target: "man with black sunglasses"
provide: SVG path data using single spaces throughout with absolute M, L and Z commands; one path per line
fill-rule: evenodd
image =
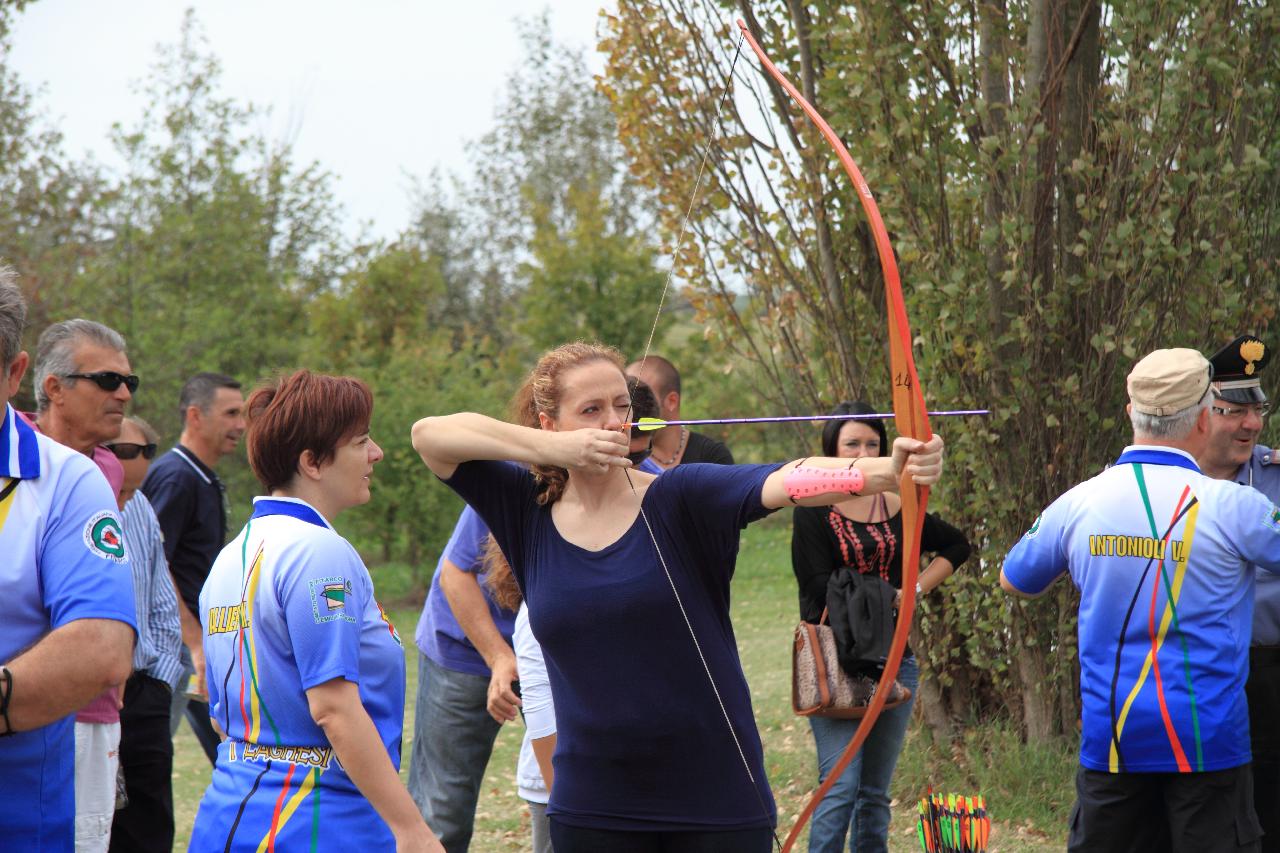
M 27 308 L 10 270 L 0 267 L 0 555 L 0 592 L 6 604 L 0 623 L 0 844 L 6 851 L 72 851 L 78 839 L 77 733 L 72 714 L 128 678 L 136 620 L 130 565 L 112 489 L 87 457 L 96 450 L 92 429 L 67 426 L 61 419 L 68 402 L 61 375 L 37 386 L 44 426 L 76 440 L 60 442 L 37 431 L 7 402 L 19 386 L 29 360 L 20 343 Z M 129 369 L 108 352 L 84 357 L 85 369 Z M 106 825 L 109 830 L 115 787 L 112 771 Z M 76 346 L 71 344 L 73 362 L 58 373 L 81 372 L 75 361 Z M 104 744 L 92 753 L 103 764 L 108 758 Z M 92 400 L 82 410 L 93 410 Z
M 176 692 L 169 725 L 175 734 L 184 713 L 211 763 L 215 763 L 219 739 L 210 722 L 208 704 L 197 698 L 205 695 L 205 670 L 198 598 L 212 565 L 225 543 L 227 520 L 224 484 L 213 470 L 221 458 L 233 451 L 246 426 L 243 414 L 244 401 L 239 382 L 227 375 L 204 372 L 189 378 L 180 392 L 179 407 L 184 424 L 178 443 L 154 462 L 141 488 L 154 509 L 164 535 L 164 551 L 179 594 L 178 608 L 184 644 L 183 661 L 191 687 Z
M 1198 461 L 1204 473 L 1217 479 L 1229 480 L 1256 488 L 1274 503 L 1280 503 L 1280 455 L 1271 448 L 1257 444 L 1272 404 L 1261 387 L 1260 375 L 1271 358 L 1271 351 L 1260 338 L 1248 333 L 1227 344 L 1210 358 L 1214 371 L 1209 445 Z M 1280 734 L 1273 723 L 1280 714 L 1280 577 L 1258 571 L 1255 580 L 1255 595 L 1250 652 L 1250 668 L 1246 688 L 1249 710 L 1255 808 L 1265 834 L 1262 843 L 1263 853 L 1280 853 Z
M 162 532 L 151 505 L 139 489 L 156 449 L 157 435 L 149 424 L 137 417 L 127 417 L 119 440 L 108 445 L 124 467 L 124 484 L 119 501 L 127 546 L 130 553 L 137 609 L 138 639 L 134 653 L 134 672 L 126 684 L 121 719 L 120 761 L 128 803 L 114 813 L 109 850 L 121 853 L 171 853 L 175 829 L 171 779 L 173 755 L 170 721 L 172 699 L 184 670 L 181 661 L 182 640 L 176 593 L 164 554 Z
M 120 436 L 125 409 L 138 385 L 138 378 L 132 374 L 123 337 L 105 325 L 87 319 L 73 319 L 51 325 L 39 336 L 35 368 L 36 426 L 43 434 L 93 459 L 108 480 L 118 500 L 124 473 L 117 458 L 104 445 Z M 78 849 L 106 849 L 115 808 L 120 736 L 119 691 L 111 688 L 76 714 L 76 838 Z

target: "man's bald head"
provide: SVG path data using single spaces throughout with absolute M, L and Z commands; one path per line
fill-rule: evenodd
M 626 372 L 629 376 L 634 376 L 649 385 L 656 395 L 661 398 L 672 392 L 681 393 L 681 384 L 679 372 L 669 360 L 659 355 L 650 355 L 642 359 L 634 362 L 627 367 Z
M 681 389 L 679 372 L 669 360 L 659 355 L 651 355 L 632 363 L 626 368 L 626 374 L 639 380 L 649 386 L 658 400 L 662 418 L 669 420 L 678 419 L 680 410 Z

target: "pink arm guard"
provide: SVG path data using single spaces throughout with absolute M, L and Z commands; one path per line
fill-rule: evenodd
M 821 494 L 836 493 L 857 494 L 861 492 L 865 482 L 864 474 L 851 463 L 851 467 L 842 469 L 829 469 L 801 464 L 786 474 L 783 483 L 789 498 L 794 503 L 803 498 L 813 497 Z

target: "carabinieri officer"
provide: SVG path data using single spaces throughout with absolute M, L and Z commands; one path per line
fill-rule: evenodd
M 1280 452 L 1258 444 L 1271 404 L 1259 380 L 1272 355 L 1264 341 L 1251 334 L 1244 334 L 1227 344 L 1210 358 L 1214 371 L 1214 402 L 1211 408 L 1209 445 L 1199 461 L 1205 474 L 1220 479 L 1227 479 L 1259 490 L 1274 503 L 1280 503 Z M 1255 807 L 1264 832 L 1263 853 L 1280 853 L 1280 731 L 1269 722 L 1280 718 L 1280 577 L 1261 571 L 1257 574 L 1249 675 L 1246 687 L 1251 725 L 1252 766 Z

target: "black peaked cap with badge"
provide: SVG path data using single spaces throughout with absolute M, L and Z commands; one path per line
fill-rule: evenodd
M 1260 385 L 1259 374 L 1271 359 L 1271 351 L 1258 337 L 1245 333 L 1218 351 L 1209 359 L 1213 369 L 1213 389 L 1216 396 L 1233 403 L 1252 404 L 1267 402 L 1267 397 Z

